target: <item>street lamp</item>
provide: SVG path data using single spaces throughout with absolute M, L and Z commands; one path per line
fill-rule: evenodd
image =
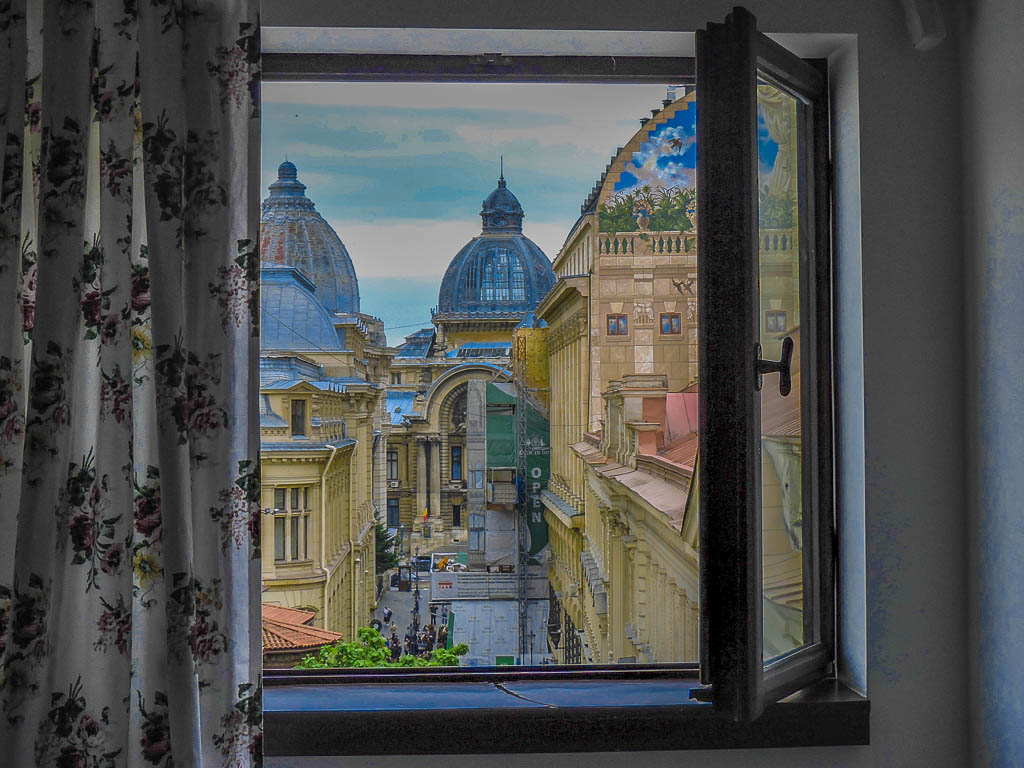
M 531 667 L 533 664 L 533 651 L 534 641 L 536 637 L 535 632 L 531 629 L 527 636 L 529 640 L 530 654 L 530 661 Z

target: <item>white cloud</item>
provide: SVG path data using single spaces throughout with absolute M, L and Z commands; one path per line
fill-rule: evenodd
M 355 220 L 334 219 L 330 221 L 351 256 L 358 278 L 370 277 L 419 278 L 434 277 L 439 283 L 449 263 L 463 246 L 480 233 L 480 219 L 472 216 L 463 221 L 440 221 L 413 219 L 390 221 L 386 224 L 367 223 Z M 569 220 L 565 224 L 541 223 L 531 224 L 527 221 L 524 225 L 524 234 L 532 240 L 553 260 L 573 223 Z

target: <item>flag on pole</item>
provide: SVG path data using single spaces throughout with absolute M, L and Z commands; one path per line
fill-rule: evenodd
M 423 522 L 427 522 L 429 517 L 429 508 L 425 508 L 423 512 Z

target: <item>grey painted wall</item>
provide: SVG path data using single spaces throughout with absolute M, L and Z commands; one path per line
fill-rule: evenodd
M 764 30 L 792 33 L 838 33 L 857 37 L 834 51 L 836 102 L 839 263 L 842 484 L 843 509 L 840 578 L 845 596 L 841 659 L 847 680 L 867 688 L 873 705 L 871 747 L 727 752 L 650 753 L 635 757 L 652 766 L 784 766 L 788 767 L 968 766 L 967 640 L 966 489 L 964 338 L 965 303 L 962 216 L 962 117 L 973 102 L 982 110 L 974 128 L 991 131 L 987 113 L 997 98 L 960 99 L 960 30 L 947 14 L 952 36 L 930 53 L 911 48 L 899 0 L 837 2 L 746 0 Z M 445 2 L 329 3 L 316 0 L 264 0 L 264 24 L 306 26 L 670 30 L 692 30 L 725 16 L 733 1 L 636 0 L 632 3 L 454 0 Z M 1015 264 L 1019 289 L 1022 266 L 1011 255 L 1024 232 L 1020 180 L 1016 180 L 1016 212 L 997 230 L 998 216 L 977 237 L 978 253 L 992 251 L 997 278 Z M 613 754 L 444 758 L 450 768 L 498 764 L 512 768 L 534 764 L 619 768 L 624 758 Z M 274 759 L 269 766 L 404 766 L 409 758 Z M 1012 401 L 1011 366 L 991 371 L 991 388 L 1005 404 L 991 420 L 1021 418 Z M 1002 311 L 1010 300 L 992 298 L 986 335 L 1000 345 L 1014 332 Z M 1019 589 L 988 610 L 992 616 L 1021 620 Z M 1005 501 L 990 536 L 1010 536 L 1010 500 Z M 991 0 L 984 15 L 999 28 L 998 9 L 1017 5 L 1017 0 Z M 1009 450 L 1020 448 L 1023 430 L 996 429 Z M 987 79 L 1001 57 L 992 51 L 978 74 Z M 987 31 L 979 24 L 971 40 L 973 49 L 984 48 Z M 1017 373 L 1022 373 L 1021 330 L 1017 324 Z M 988 651 L 993 659 L 1010 654 L 1011 644 Z M 1006 454 L 1001 453 L 991 472 L 1005 472 Z M 994 587 L 1003 572 L 992 568 L 986 584 Z M 799 45 L 814 47 L 816 38 L 792 38 Z M 989 719 L 1000 734 L 1010 725 Z M 1010 41 L 1004 57 L 1021 48 Z M 990 231 L 1002 245 L 988 246 Z M 1003 25 L 1006 35 L 1023 26 Z M 1021 570 L 1021 559 L 1004 565 Z M 1024 289 L 1011 297 L 1024 302 Z
M 971 601 L 970 628 L 971 762 L 979 766 L 1024 765 L 1024 658 L 1021 640 L 1024 617 L 1024 398 L 1024 63 L 1020 35 L 1024 27 L 1024 5 L 1017 0 L 985 0 L 973 3 L 962 23 L 966 32 L 963 94 L 968 277 L 970 287 L 968 348 L 970 485 Z

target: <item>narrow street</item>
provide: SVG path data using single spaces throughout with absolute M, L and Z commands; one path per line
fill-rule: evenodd
M 412 616 L 415 600 L 415 591 L 403 592 L 385 589 L 378 604 L 375 617 L 384 622 L 384 606 L 390 608 L 393 613 L 390 623 L 395 625 L 397 633 L 400 639 L 404 638 L 413 620 Z M 430 598 L 430 588 L 429 574 L 425 572 L 417 575 L 423 577 L 419 593 L 420 627 L 429 623 L 428 605 Z M 386 625 L 381 633 L 386 637 L 390 637 L 390 628 Z

